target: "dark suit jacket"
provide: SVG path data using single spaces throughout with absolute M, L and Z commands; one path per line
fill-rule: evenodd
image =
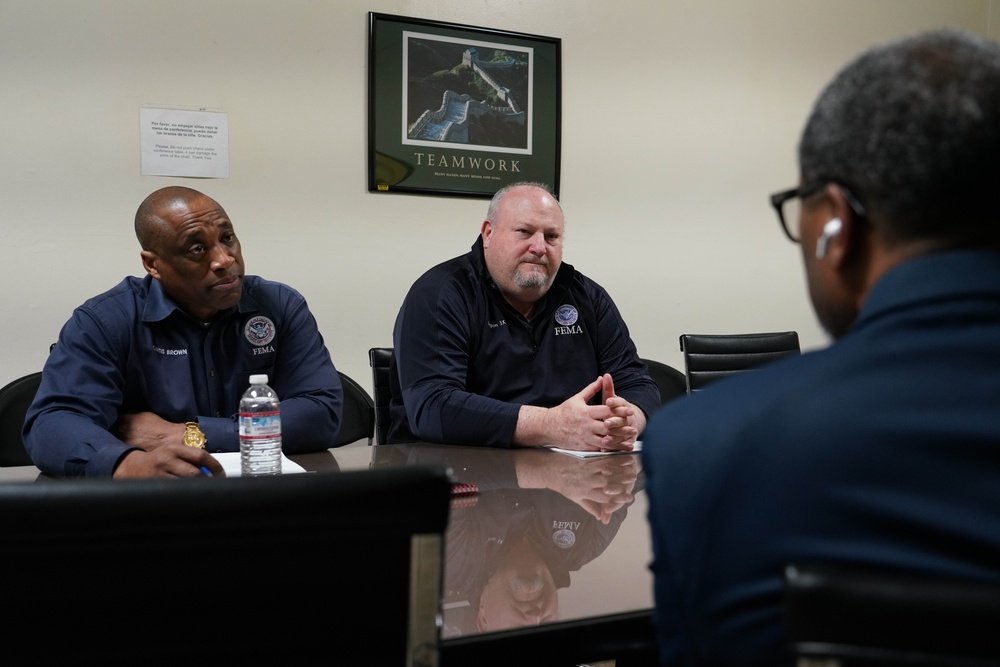
M 775 664 L 789 659 L 784 646 L 781 599 L 783 565 L 793 560 L 858 564 L 1000 582 L 1000 253 L 962 251 L 936 254 L 912 260 L 891 270 L 874 286 L 852 330 L 832 346 L 718 383 L 658 411 L 642 438 L 653 539 L 657 630 L 664 664 Z

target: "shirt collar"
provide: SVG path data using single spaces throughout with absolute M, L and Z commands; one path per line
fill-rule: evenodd
M 1000 297 L 1000 252 L 976 250 L 958 250 L 931 253 L 904 262 L 887 271 L 873 286 L 862 307 L 855 326 L 898 308 L 924 303 L 951 301 L 958 296 L 985 296 Z
M 148 291 L 141 318 L 142 322 L 158 322 L 166 319 L 176 312 L 190 318 L 164 291 L 160 282 L 148 275 L 143 279 Z M 237 306 L 226 310 L 217 315 L 216 319 L 222 319 L 235 312 L 244 313 L 250 313 L 259 311 L 260 307 L 250 294 L 249 283 L 245 275 L 241 298 Z

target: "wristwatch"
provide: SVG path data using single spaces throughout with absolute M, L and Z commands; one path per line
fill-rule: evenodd
M 185 422 L 186 429 L 182 439 L 182 444 L 193 447 L 204 449 L 207 439 L 202 431 L 201 431 L 197 422 Z

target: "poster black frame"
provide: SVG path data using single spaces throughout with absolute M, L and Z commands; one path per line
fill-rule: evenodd
M 561 134 L 561 39 L 557 38 L 461 24 L 369 12 L 368 103 L 368 191 L 379 193 L 407 193 L 490 198 L 499 188 L 515 181 L 543 182 L 559 197 Z M 463 53 L 463 64 L 424 75 L 409 59 L 409 53 L 417 54 L 412 62 L 424 65 L 443 55 L 434 49 L 457 49 L 463 46 L 509 60 L 493 67 L 510 67 L 517 89 L 493 82 L 506 107 L 502 110 L 476 99 L 471 104 L 487 111 L 479 113 L 501 129 L 492 134 L 477 126 L 479 140 L 509 141 L 495 145 L 424 139 L 412 133 L 419 122 L 411 118 L 420 107 L 418 93 L 427 98 L 436 88 L 459 80 L 460 74 L 470 81 L 468 53 Z M 464 132 L 472 135 L 470 120 L 470 105 L 465 105 Z M 450 122 L 450 136 L 461 135 L 461 123 Z M 449 98 L 442 96 L 441 109 L 426 109 L 420 117 L 446 108 Z M 523 136 L 517 136 L 516 116 L 523 118 Z M 410 89 L 414 91 L 414 103 L 409 100 Z

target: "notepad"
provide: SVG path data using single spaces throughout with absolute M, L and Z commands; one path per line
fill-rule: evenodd
M 241 477 L 241 461 L 239 452 L 225 452 L 223 453 L 213 453 L 212 456 L 222 465 L 227 477 Z M 283 453 L 281 456 L 282 474 L 303 473 L 307 472 L 303 467 L 287 458 Z
M 642 441 L 636 441 L 631 451 L 583 451 L 566 449 L 554 447 L 549 447 L 550 450 L 580 458 L 588 458 L 623 455 L 640 452 L 642 447 Z

